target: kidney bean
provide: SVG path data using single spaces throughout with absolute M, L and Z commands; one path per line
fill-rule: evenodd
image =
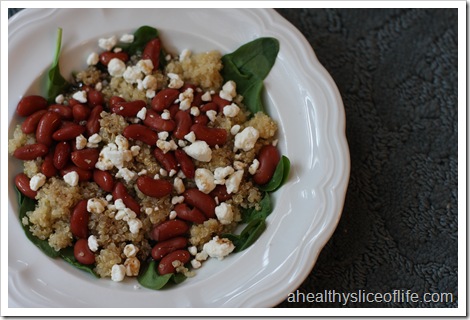
M 23 133 L 28 134 L 35 132 L 40 119 L 41 119 L 43 115 L 48 111 L 46 110 L 38 110 L 26 118 L 24 122 L 22 123 L 21 128 Z
M 202 97 L 204 93 L 205 92 L 200 92 L 195 89 L 194 88 L 194 92 L 192 105 L 195 106 L 201 106 L 199 105 L 203 104 Z
M 81 239 L 88 239 L 88 230 L 89 214 L 87 210 L 87 206 L 88 200 L 80 200 L 73 209 L 71 214 L 70 225 L 70 230 L 73 235 L 74 236 Z
M 49 178 L 56 175 L 57 174 L 57 170 L 53 162 L 54 157 L 54 153 L 50 152 L 45 156 L 43 163 L 41 165 L 41 172 L 48 178 Z
M 59 170 L 62 177 L 68 173 L 74 171 L 78 174 L 79 180 L 79 182 L 85 181 L 89 181 L 91 179 L 92 175 L 92 171 L 83 169 L 71 164 L 70 164 Z
M 152 61 L 153 65 L 153 70 L 157 70 L 159 65 L 160 54 L 161 46 L 161 42 L 159 38 L 155 38 L 155 39 L 149 41 L 146 45 L 143 51 L 142 55 L 142 59 L 149 59 Z
M 181 171 L 182 171 L 187 178 L 192 179 L 194 178 L 195 174 L 195 167 L 194 163 L 191 158 L 187 155 L 185 151 L 180 149 L 176 149 L 174 153 L 176 160 L 180 166 Z
M 177 215 L 178 218 L 198 224 L 201 224 L 208 219 L 206 217 L 199 209 L 195 208 L 189 208 L 186 204 L 182 203 L 175 205 L 174 210 L 176 211 Z
M 148 108 L 147 113 L 145 119 L 143 123 L 150 128 L 158 132 L 165 131 L 170 132 L 174 130 L 176 126 L 175 121 L 171 119 L 166 120 L 161 117 L 158 113 Z
M 94 89 L 91 89 L 87 90 L 87 100 L 88 104 L 90 107 L 94 107 L 98 105 L 103 105 L 105 102 L 103 95 L 101 92 Z
M 136 101 L 122 102 L 116 102 L 112 105 L 111 106 L 111 112 L 112 112 L 125 117 L 135 117 L 140 110 L 145 107 L 146 107 L 146 102 L 142 100 L 134 100 Z
M 48 110 L 51 111 L 55 112 L 59 114 L 63 120 L 70 120 L 73 118 L 73 114 L 72 109 L 70 106 L 67 106 L 59 104 L 53 104 L 48 107 Z
M 90 265 L 95 263 L 95 256 L 93 252 L 89 249 L 87 239 L 78 239 L 74 246 L 74 256 L 77 261 L 82 264 L 86 265 Z
M 34 113 L 39 110 L 42 110 L 47 108 L 48 103 L 46 99 L 40 96 L 36 95 L 31 95 L 29 96 L 23 97 L 19 102 L 16 109 L 17 114 L 23 117 L 26 117 Z
M 38 143 L 42 143 L 48 146 L 51 146 L 53 142 L 52 136 L 61 123 L 61 118 L 59 114 L 55 112 L 47 111 L 41 118 L 38 123 L 36 130 L 36 139 Z
M 257 172 L 253 175 L 253 179 L 255 183 L 261 185 L 265 184 L 270 181 L 275 171 L 277 165 L 280 160 L 280 155 L 276 147 L 272 145 L 266 145 L 261 148 L 258 155 L 259 166 Z
M 228 105 L 232 103 L 231 102 L 227 100 L 220 97 L 218 93 L 212 95 L 212 102 L 216 103 L 219 108 L 219 112 L 223 112 L 223 108 Z
M 71 150 L 70 144 L 68 142 L 64 141 L 65 142 L 59 142 L 56 146 L 54 152 L 53 161 L 54 167 L 60 170 L 63 169 L 68 162 L 70 158 Z
M 178 139 L 184 139 L 184 136 L 190 132 L 192 121 L 190 114 L 185 111 L 181 110 L 176 113 L 175 118 L 176 129 L 173 131 L 173 135 Z
M 209 123 L 209 119 L 205 114 L 201 114 L 193 118 L 193 123 L 196 124 L 200 124 L 205 126 L 206 125 Z
M 119 96 L 112 96 L 109 100 L 109 106 L 112 107 L 117 103 L 120 102 L 125 102 L 127 101 L 123 98 Z
M 114 187 L 114 181 L 113 177 L 109 172 L 100 170 L 96 168 L 93 172 L 93 181 L 98 184 L 98 186 L 102 189 L 107 192 L 112 192 Z
M 168 220 L 164 222 L 157 225 L 152 229 L 151 234 L 152 239 L 156 241 L 164 241 L 176 237 L 181 236 L 186 233 L 189 229 L 189 225 L 185 222 L 181 220 L 176 219 L 174 220 Z
M 188 242 L 187 238 L 183 237 L 178 237 L 157 243 L 153 248 L 151 252 L 152 258 L 157 261 L 161 259 L 165 256 L 172 252 L 176 251 L 176 250 L 185 248 L 188 244 Z
M 33 191 L 30 187 L 30 179 L 23 173 L 19 173 L 15 178 L 15 184 L 19 191 L 24 195 L 34 200 L 37 194 L 37 191 Z
M 161 179 L 154 179 L 148 176 L 143 175 L 138 178 L 136 182 L 137 186 L 141 192 L 148 196 L 159 198 L 169 195 L 172 191 L 173 187 L 169 181 Z
M 184 83 L 182 87 L 179 90 L 181 93 L 186 91 L 188 89 L 192 89 L 195 94 L 197 88 L 196 85 L 189 83 L 185 82 L 187 83 Z
M 173 273 L 176 271 L 175 267 L 173 266 L 173 262 L 175 261 L 179 261 L 183 264 L 184 264 L 188 263 L 191 257 L 189 252 L 186 250 L 177 250 L 175 251 L 170 253 L 161 259 L 161 260 L 158 266 L 158 273 L 161 275 Z
M 14 151 L 13 156 L 18 159 L 26 161 L 27 160 L 35 160 L 36 158 L 45 156 L 48 153 L 49 149 L 45 144 L 40 143 L 37 143 L 33 144 L 25 145 L 23 146 L 18 148 Z
M 90 136 L 94 134 L 99 132 L 100 128 L 100 123 L 99 121 L 101 117 L 100 115 L 104 108 L 100 105 L 98 105 L 92 109 L 89 117 L 86 124 L 86 132 L 88 136 Z
M 73 119 L 78 122 L 82 121 L 87 120 L 90 115 L 91 111 L 90 108 L 82 104 L 77 104 L 72 107 L 72 111 Z
M 127 207 L 133 211 L 138 215 L 139 215 L 140 211 L 140 206 L 138 202 L 130 195 L 127 189 L 122 182 L 116 182 L 114 188 L 112 192 L 113 198 L 114 200 L 118 199 L 122 199 L 122 200 L 126 206 Z
M 158 139 L 158 137 L 157 133 L 153 131 L 149 128 L 143 125 L 137 124 L 131 124 L 126 127 L 123 131 L 122 135 L 128 139 L 132 139 L 141 141 L 151 146 L 155 146 Z
M 212 128 L 205 126 L 201 124 L 195 124 L 191 126 L 191 130 L 195 133 L 197 140 L 201 140 L 206 142 L 209 146 L 213 147 L 216 145 L 222 146 L 227 140 L 227 130 L 220 128 Z
M 169 151 L 170 152 L 165 153 L 160 149 L 159 148 L 155 148 L 153 152 L 155 157 L 159 163 L 163 166 L 163 168 L 169 172 L 172 170 L 178 171 L 178 163 L 173 152 Z
M 71 98 L 68 100 L 68 104 L 71 108 L 72 107 L 77 104 L 79 104 L 81 103 L 77 100 L 73 98 Z
M 216 203 L 214 199 L 210 195 L 206 194 L 195 188 L 187 189 L 183 194 L 186 203 L 201 210 L 207 218 L 215 218 L 215 211 Z
M 217 198 L 219 201 L 220 202 L 224 202 L 232 198 L 232 194 L 228 194 L 227 191 L 226 186 L 224 185 L 216 185 L 216 186 L 209 194 L 211 197 L 215 199 L 217 196 Z
M 217 104 L 214 102 L 209 102 L 200 107 L 200 111 L 205 112 L 209 111 L 210 110 L 217 111 L 218 113 L 219 108 Z
M 70 124 L 66 124 L 63 128 L 61 128 L 53 133 L 52 138 L 57 141 L 66 141 L 71 140 L 84 133 L 86 129 L 85 127 L 77 124 L 71 123 Z
M 99 155 L 99 150 L 94 148 L 88 148 L 86 149 L 78 150 L 71 153 L 71 159 L 74 164 L 78 167 L 87 170 L 92 170 L 95 166 L 96 162 L 98 161 Z
M 171 120 L 172 119 L 174 119 L 176 115 L 177 112 L 180 111 L 179 104 L 173 104 L 167 109 L 170 113 Z
M 163 112 L 163 110 L 168 109 L 174 102 L 179 96 L 180 92 L 177 89 L 167 88 L 158 92 L 152 100 L 151 102 L 151 106 L 155 111 L 159 112 Z
M 117 52 L 107 51 L 106 52 L 102 52 L 99 56 L 99 60 L 103 65 L 107 66 L 112 59 L 115 58 L 116 58 L 124 62 L 127 62 L 129 59 L 129 57 L 127 53 L 122 51 L 121 52 Z

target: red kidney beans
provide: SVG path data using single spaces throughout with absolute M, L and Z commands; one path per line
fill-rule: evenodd
M 45 156 L 48 153 L 49 149 L 45 144 L 40 143 L 37 143 L 33 144 L 25 145 L 23 146 L 18 148 L 14 151 L 13 156 L 18 159 L 26 161 L 27 160 L 35 160 L 36 158 Z
M 54 154 L 53 152 L 49 152 L 45 157 L 43 162 L 41 165 L 41 172 L 48 178 L 49 178 L 56 175 L 57 174 L 57 170 L 55 167 L 53 162 Z
M 90 108 L 82 104 L 77 104 L 72 107 L 72 109 L 73 119 L 78 122 L 82 121 L 87 120 L 91 112 Z
M 102 189 L 107 192 L 112 192 L 114 187 L 114 180 L 112 175 L 108 171 L 104 171 L 97 169 L 96 168 L 93 172 L 93 181 L 99 185 L 101 189 Z
M 15 178 L 15 184 L 19 191 L 24 195 L 34 200 L 37 194 L 37 191 L 33 191 L 30 187 L 30 179 L 23 173 L 19 173 Z
M 158 266 L 158 273 L 161 275 L 173 273 L 176 271 L 174 265 L 173 267 L 173 262 L 176 261 L 180 261 L 183 265 L 189 262 L 190 258 L 191 258 L 190 253 L 186 250 L 177 250 L 175 251 L 170 253 L 161 259 L 161 260 Z
M 220 202 L 224 202 L 232 198 L 232 194 L 228 194 L 227 191 L 226 186 L 224 185 L 216 185 L 216 186 L 209 194 L 211 197 L 215 199 L 217 196 L 218 201 Z
M 220 97 L 218 93 L 212 95 L 212 102 L 216 103 L 219 108 L 219 112 L 223 112 L 223 108 L 228 105 L 232 103 L 231 102 L 227 100 Z
M 91 89 L 87 90 L 87 100 L 88 104 L 90 107 L 94 107 L 100 105 L 104 105 L 105 101 L 102 93 L 101 92 L 94 89 Z
M 253 179 L 256 184 L 261 185 L 265 184 L 270 181 L 280 160 L 280 155 L 276 147 L 272 145 L 267 145 L 262 147 L 258 155 L 259 166 L 255 174 L 253 175 Z
M 26 117 L 34 113 L 39 110 L 42 110 L 47 108 L 48 104 L 46 99 L 40 96 L 36 95 L 31 95 L 29 96 L 23 97 L 19 102 L 16 110 L 17 114 L 23 117 Z
M 159 66 L 160 53 L 161 47 L 161 42 L 159 38 L 155 38 L 147 43 L 143 51 L 142 55 L 142 59 L 150 59 L 152 62 L 153 66 L 153 70 L 157 70 Z
M 62 120 L 70 120 L 73 118 L 73 114 L 72 109 L 70 106 L 67 106 L 59 104 L 53 104 L 48 107 L 48 110 L 51 111 L 58 113 L 61 116 Z
M 155 226 L 151 232 L 151 236 L 153 240 L 158 241 L 164 241 L 176 237 L 184 235 L 189 229 L 189 225 L 185 222 L 181 220 L 176 219 L 174 220 L 168 220 Z
M 190 114 L 185 111 L 181 110 L 176 113 L 175 118 L 176 127 L 172 135 L 178 139 L 184 139 L 184 136 L 190 132 L 192 124 L 192 120 Z
M 61 118 L 59 114 L 55 112 L 47 111 L 41 118 L 38 123 L 36 130 L 36 138 L 37 142 L 50 146 L 52 145 L 53 141 L 52 135 L 61 124 Z
M 111 108 L 116 105 L 116 103 L 122 102 L 126 102 L 127 101 L 123 98 L 119 96 L 112 96 L 109 100 L 109 107 Z
M 148 108 L 145 119 L 143 122 L 144 124 L 145 125 L 154 130 L 158 132 L 165 131 L 170 132 L 174 130 L 176 125 L 174 120 L 170 119 L 166 120 L 161 117 L 161 115 L 154 111 Z
M 181 170 L 187 178 L 192 179 L 194 178 L 195 174 L 195 166 L 192 160 L 186 153 L 186 152 L 180 149 L 176 149 L 174 153 L 176 160 L 177 161 L 179 165 Z
M 182 203 L 175 205 L 174 209 L 177 213 L 177 217 L 183 220 L 184 220 L 198 224 L 201 224 L 208 219 L 206 217 L 199 209 L 195 208 L 189 208 L 186 204 Z
M 93 252 L 89 249 L 88 245 L 88 241 L 85 239 L 78 239 L 74 246 L 74 256 L 77 261 L 82 264 L 87 265 L 91 265 L 95 263 L 95 256 Z
M 163 167 L 163 168 L 169 172 L 172 170 L 178 171 L 178 163 L 173 152 L 169 151 L 170 152 L 165 153 L 160 149 L 159 148 L 155 148 L 153 152 L 154 155 L 157 160 Z
M 148 176 L 143 175 L 138 178 L 136 182 L 137 186 L 141 192 L 150 197 L 160 198 L 170 194 L 173 188 L 172 184 L 167 180 L 158 179 L 154 179 Z
M 111 107 L 111 112 L 112 112 L 125 117 L 135 117 L 137 114 L 141 109 L 146 107 L 146 102 L 142 100 L 134 100 L 136 101 L 122 102 L 115 102 Z
M 40 120 L 45 113 L 47 113 L 47 110 L 39 110 L 28 116 L 22 124 L 21 127 L 23 133 L 28 134 L 35 132 L 38 124 Z
M 222 146 L 227 140 L 227 130 L 220 128 L 212 128 L 205 126 L 201 124 L 195 124 L 191 126 L 191 130 L 195 133 L 197 139 L 200 140 L 205 141 L 209 146 L 213 147 L 216 145 Z
M 103 65 L 107 66 L 112 59 L 116 58 L 124 62 L 127 62 L 129 59 L 129 57 L 127 53 L 122 51 L 121 52 L 117 52 L 107 51 L 106 52 L 102 52 L 99 56 L 99 60 Z
M 186 203 L 201 210 L 207 218 L 215 218 L 215 211 L 216 203 L 214 199 L 210 195 L 206 194 L 195 188 L 187 189 L 183 194 Z
M 138 140 L 143 142 L 151 146 L 155 146 L 158 139 L 158 137 L 157 133 L 153 131 L 149 128 L 143 125 L 137 124 L 131 124 L 124 129 L 122 135 L 128 139 Z
M 54 167 L 60 170 L 63 169 L 68 162 L 70 158 L 71 150 L 70 144 L 68 142 L 64 141 L 65 142 L 59 142 L 56 146 L 54 152 L 53 161 Z
M 138 202 L 130 195 L 127 189 L 122 182 L 116 182 L 114 188 L 112 192 L 113 198 L 115 200 L 120 199 L 124 202 L 125 206 L 134 211 L 138 216 L 140 212 L 140 206 Z
M 84 126 L 72 123 L 70 123 L 63 127 L 63 128 L 59 129 L 53 133 L 52 138 L 57 141 L 67 141 L 73 139 L 75 139 L 79 135 L 84 133 L 86 129 Z
M 183 237 L 176 237 L 171 239 L 157 243 L 153 248 L 151 252 L 152 258 L 157 261 L 161 259 L 165 256 L 172 252 L 173 252 L 179 249 L 183 249 L 188 245 L 188 241 L 187 238 Z
M 71 159 L 74 164 L 78 167 L 86 170 L 90 170 L 94 169 L 95 165 L 98 160 L 99 156 L 99 150 L 94 148 L 90 148 L 88 149 L 84 149 L 75 151 L 71 153 Z
M 94 134 L 99 132 L 100 128 L 100 123 L 99 121 L 101 117 L 100 115 L 104 108 L 100 105 L 98 105 L 92 109 L 89 117 L 86 124 L 86 132 L 88 136 L 90 136 Z
M 214 102 L 209 102 L 200 107 L 200 109 L 201 111 L 206 112 L 210 110 L 217 111 L 218 113 L 219 108 L 217 104 Z
M 151 106 L 155 111 L 159 112 L 163 112 L 163 110 L 168 109 L 174 102 L 179 96 L 180 92 L 178 90 L 170 88 L 166 88 L 158 92 L 152 100 L 151 102 Z
M 209 123 L 209 119 L 205 114 L 201 114 L 193 118 L 193 123 L 196 124 L 200 124 L 205 126 L 206 125 Z
M 92 175 L 92 171 L 83 169 L 78 167 L 74 165 L 69 164 L 62 169 L 60 169 L 60 173 L 62 177 L 68 173 L 74 171 L 78 174 L 79 180 L 79 182 L 85 181 L 89 181 L 91 179 Z
M 87 206 L 88 200 L 82 200 L 76 204 L 71 213 L 70 226 L 71 233 L 78 238 L 87 239 L 88 235 L 88 230 L 89 214 L 87 210 Z

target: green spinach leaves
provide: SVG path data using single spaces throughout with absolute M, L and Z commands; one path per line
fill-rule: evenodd
M 59 61 L 61 47 L 62 33 L 62 29 L 58 28 L 56 44 L 54 59 L 51 68 L 49 69 L 47 81 L 47 97 L 49 102 L 52 103 L 58 95 L 62 93 L 68 88 L 69 84 L 63 77 L 60 72 Z
M 157 269 L 156 260 L 151 260 L 151 261 L 142 266 L 139 274 L 137 278 L 140 285 L 147 288 L 155 290 L 159 290 L 172 283 L 177 284 L 183 282 L 187 277 L 180 273 L 162 275 L 158 274 Z
M 264 111 L 264 107 L 262 101 L 263 81 L 269 73 L 275 62 L 279 49 L 279 42 L 276 38 L 264 37 L 252 41 L 242 46 L 232 53 L 224 55 L 222 59 L 223 66 L 222 75 L 225 81 L 232 80 L 237 84 L 237 92 L 244 97 L 243 101 L 246 106 L 253 114 L 259 111 Z

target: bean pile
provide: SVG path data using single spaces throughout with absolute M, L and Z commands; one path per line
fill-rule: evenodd
M 116 281 L 121 281 L 125 276 L 138 276 L 141 262 L 150 257 L 158 262 L 158 271 L 161 275 L 178 272 L 189 274 L 187 267 L 198 268 L 207 257 L 223 258 L 235 248 L 230 240 L 219 237 L 224 232 L 233 230 L 240 220 L 240 209 L 256 207 L 262 197 L 257 187 L 270 182 L 280 158 L 275 139 L 276 125 L 266 114 L 249 115 L 236 92 L 236 84 L 230 81 L 217 90 L 207 90 L 181 74 L 177 75 L 160 66 L 161 41 L 158 37 L 148 42 L 141 56 L 130 57 L 126 52 L 111 49 L 101 52 L 95 65 L 88 67 L 94 72 L 99 72 L 99 81 L 81 82 L 63 95 L 67 98 L 61 103 L 49 103 L 43 96 L 31 95 L 21 98 L 16 109 L 17 116 L 25 118 L 20 127 L 24 139 L 11 151 L 14 158 L 38 165 L 36 170 L 26 170 L 15 177 L 15 185 L 23 195 L 41 202 L 42 191 L 59 182 L 78 193 L 84 187 L 92 190 L 73 199 L 73 205 L 66 209 L 65 220 L 68 224 L 64 244 L 53 246 L 57 251 L 67 246 L 73 246 L 75 259 L 81 264 L 98 266 L 111 250 L 118 252 L 112 264 L 98 270 L 99 276 L 109 276 Z M 147 94 L 146 98 L 130 100 L 101 87 L 116 78 L 122 81 L 122 75 L 116 75 L 110 65 L 123 64 L 128 69 L 143 62 L 152 68 L 146 71 L 147 75 L 163 74 L 166 82 L 163 87 Z M 97 223 L 104 219 L 112 226 L 118 223 L 131 236 L 123 236 L 109 228 L 109 234 L 105 236 L 98 231 Z M 152 199 L 165 200 L 168 205 L 161 208 L 165 211 L 163 219 L 150 219 Z M 113 117 L 122 125 L 122 129 L 104 124 Z M 33 220 L 34 212 L 27 223 L 36 227 L 42 223 Z M 139 158 L 146 149 L 152 158 Z M 55 223 L 51 222 L 49 235 L 53 233 Z

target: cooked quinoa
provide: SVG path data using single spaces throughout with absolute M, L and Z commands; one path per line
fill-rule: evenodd
M 120 169 L 113 167 L 108 170 L 124 184 L 132 197 L 139 202 L 141 210 L 135 213 L 141 224 L 137 231 L 131 232 L 130 220 L 116 218 L 119 212 L 111 196 L 92 181 L 82 181 L 73 187 L 59 175 L 49 178 L 38 191 L 36 209 L 27 213 L 27 218 L 21 222 L 39 239 L 47 240 L 50 246 L 57 251 L 73 245 L 74 241 L 70 226 L 70 219 L 74 207 L 83 199 L 98 199 L 105 205 L 102 212 L 91 211 L 88 224 L 89 234 L 96 238 L 98 249 L 95 253 L 95 272 L 101 277 L 112 277 L 112 269 L 114 265 L 123 265 L 128 258 L 124 252 L 126 245 L 133 244 L 138 251 L 136 257 L 142 262 L 149 258 L 154 242 L 150 237 L 153 227 L 172 218 L 175 201 L 182 194 L 174 188 L 170 194 L 160 198 L 148 196 L 141 192 L 136 185 L 135 180 L 141 174 L 168 180 L 174 185 L 182 181 L 185 189 L 197 187 L 195 180 L 187 178 L 179 172 L 170 176 L 156 159 L 152 147 L 140 141 L 127 139 L 127 148 L 129 156 Z M 213 147 L 211 160 L 207 162 L 193 160 L 196 168 L 208 169 L 213 174 L 217 168 L 229 167 L 243 171 L 243 178 L 237 189 L 225 203 L 231 207 L 233 215 L 231 222 L 223 224 L 216 218 L 211 218 L 200 224 L 192 223 L 189 232 L 189 243 L 200 252 L 205 244 L 216 236 L 233 231 L 241 219 L 241 208 L 258 208 L 262 194 L 249 177 L 249 168 L 262 146 L 276 143 L 277 124 L 267 115 L 261 112 L 252 115 L 243 107 L 243 97 L 238 95 L 232 98 L 241 109 L 234 117 L 227 117 L 220 113 L 207 125 L 212 128 L 221 128 L 227 131 L 227 140 L 224 145 Z M 203 53 L 172 55 L 165 68 L 150 73 L 156 79 L 155 94 L 170 84 L 169 74 L 176 75 L 185 83 L 194 85 L 204 92 L 219 93 L 224 83 L 220 73 L 222 65 L 220 52 L 212 51 Z M 106 102 L 113 96 L 120 96 L 127 101 L 144 100 L 149 106 L 154 95 L 141 87 L 141 83 L 129 83 L 122 77 L 111 77 L 106 71 L 95 66 L 91 66 L 75 75 L 75 83 L 93 88 L 100 88 Z M 118 145 L 124 129 L 129 125 L 143 122 L 136 117 L 128 118 L 115 114 L 107 108 L 100 114 L 99 149 L 111 144 Z M 260 134 L 253 147 L 249 151 L 235 150 L 235 139 L 234 126 L 239 132 L 248 127 L 254 128 Z M 37 142 L 34 134 L 24 134 L 18 125 L 8 145 L 10 155 L 21 146 Z M 24 161 L 24 172 L 30 179 L 40 172 L 43 159 Z M 191 144 L 188 140 L 179 140 L 170 136 L 165 141 L 174 140 L 176 145 L 182 148 Z M 126 64 L 127 68 L 140 60 L 140 56 L 132 56 Z M 134 174 L 134 178 L 126 179 L 120 172 L 125 169 Z M 186 274 L 190 274 L 187 268 L 180 266 L 176 269 Z M 74 92 L 68 92 L 65 97 L 70 97 Z

